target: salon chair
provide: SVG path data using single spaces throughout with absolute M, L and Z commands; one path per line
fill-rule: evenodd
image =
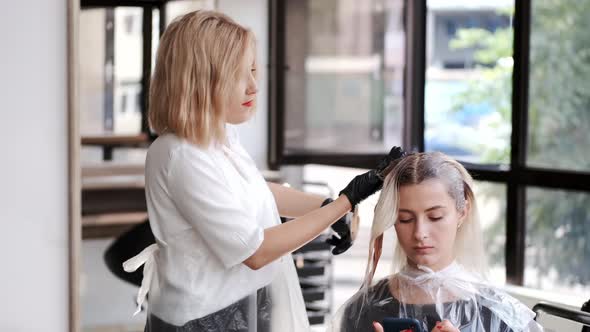
M 104 260 L 108 268 L 114 275 L 123 280 L 139 287 L 143 277 L 143 264 L 136 272 L 129 273 L 123 270 L 123 262 L 132 257 L 138 254 L 144 249 L 155 242 L 155 239 L 148 221 L 148 219 L 127 231 L 113 241 L 104 253 Z
M 536 315 L 535 320 L 539 317 L 540 312 L 582 324 L 585 325 L 580 332 L 590 332 L 590 300 L 582 306 L 581 310 L 574 310 L 557 306 L 555 305 L 543 302 L 538 303 L 532 308 Z

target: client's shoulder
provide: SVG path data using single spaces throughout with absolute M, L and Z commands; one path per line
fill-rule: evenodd
M 381 305 L 386 304 L 391 304 L 398 301 L 391 294 L 389 286 L 389 278 L 384 278 L 367 287 L 363 287 L 348 300 L 346 306 L 348 311 L 352 308 L 361 308 L 365 309 L 374 307 L 374 304 L 378 303 Z

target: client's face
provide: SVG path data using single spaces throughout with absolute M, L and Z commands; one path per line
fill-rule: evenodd
M 399 243 L 409 259 L 411 264 L 426 266 L 436 271 L 448 266 L 454 259 L 453 247 L 458 228 L 463 218 L 463 213 L 456 210 L 455 200 L 447 193 L 447 189 L 444 183 L 436 179 L 430 179 L 416 185 L 405 185 L 400 187 L 399 198 L 399 212 L 395 227 Z

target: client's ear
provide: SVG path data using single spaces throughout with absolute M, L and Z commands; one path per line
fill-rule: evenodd
M 462 225 L 466 219 L 469 214 L 470 209 L 471 207 L 470 200 L 466 198 L 464 210 L 460 212 L 460 215 L 457 228 L 459 229 Z
M 465 198 L 465 205 L 463 211 L 460 212 L 460 215 L 458 225 L 458 230 L 460 228 L 466 219 L 469 214 L 472 207 L 471 205 L 471 201 L 475 199 L 475 196 L 472 190 L 470 185 L 467 182 L 463 181 L 464 194 Z

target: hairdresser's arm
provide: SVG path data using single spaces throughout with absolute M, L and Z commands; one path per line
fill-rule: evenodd
M 261 268 L 284 255 L 296 250 L 310 241 L 349 211 L 351 210 L 352 206 L 345 194 L 341 196 L 333 202 L 319 209 L 316 209 L 300 217 L 294 219 L 289 222 L 278 225 L 265 229 L 264 234 L 264 239 L 257 251 L 242 263 L 255 270 Z
M 289 187 L 274 183 L 269 182 L 268 185 L 273 195 L 279 211 L 280 216 L 284 217 L 293 218 L 302 216 L 320 207 L 326 198 L 319 195 L 303 192 Z
M 314 194 L 307 193 L 274 183 L 268 183 L 270 189 L 273 194 L 279 210 L 279 214 L 284 217 L 293 218 L 302 216 L 320 207 L 332 202 L 332 198 L 327 198 Z M 339 235 L 333 235 L 325 241 L 332 246 L 332 254 L 337 255 L 343 253 L 351 247 L 353 242 L 350 224 L 352 219 L 351 215 L 345 215 L 331 225 L 334 232 Z
M 395 146 L 386 157 L 378 164 L 377 168 L 356 176 L 340 193 L 339 197 L 335 201 L 295 219 L 289 222 L 265 229 L 263 242 L 253 255 L 246 259 L 243 263 L 253 269 L 259 269 L 282 256 L 299 248 L 312 240 L 328 227 L 333 224 L 363 200 L 382 188 L 383 183 L 380 174 L 393 160 L 402 157 L 406 152 Z

